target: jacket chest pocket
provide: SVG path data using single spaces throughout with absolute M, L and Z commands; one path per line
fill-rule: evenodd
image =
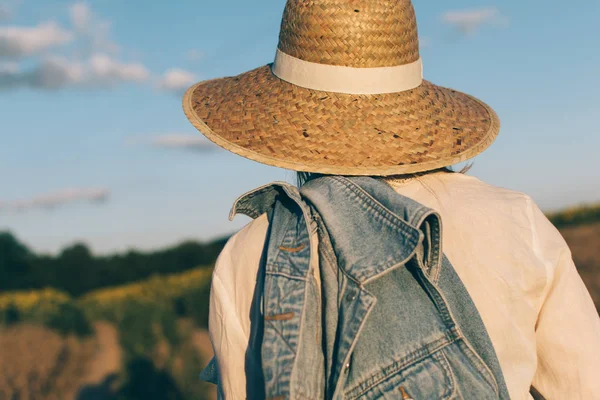
M 376 399 L 427 400 L 447 400 L 453 398 L 455 387 L 454 378 L 449 363 L 442 349 L 430 355 L 411 364 L 394 364 L 383 368 L 382 373 L 371 377 L 365 381 L 358 387 L 354 388 L 347 392 L 345 398 L 350 400 L 359 399 L 363 400 Z

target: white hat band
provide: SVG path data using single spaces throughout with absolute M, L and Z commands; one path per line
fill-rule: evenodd
M 272 68 L 273 74 L 285 81 L 304 88 L 328 92 L 351 94 L 379 94 L 405 92 L 421 85 L 423 81 L 423 67 L 421 58 L 411 64 L 389 67 L 359 68 L 320 64 L 302 60 L 284 53 L 278 49 Z

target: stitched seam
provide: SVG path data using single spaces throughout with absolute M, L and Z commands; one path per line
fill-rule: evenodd
M 279 270 L 292 276 L 296 276 L 300 278 L 305 279 L 310 273 L 310 267 L 306 270 L 302 270 L 302 274 L 298 274 L 299 269 L 290 267 L 290 264 L 283 261 L 270 261 L 266 268 L 272 268 L 271 270 L 267 270 L 272 272 L 275 266 Z
M 492 381 L 491 382 L 497 396 L 499 393 L 499 387 L 495 376 L 492 372 L 490 368 L 483 360 L 480 355 L 476 352 L 474 350 L 470 343 L 462 332 L 460 328 L 457 323 L 452 311 L 446 298 L 441 290 L 435 285 L 431 283 L 437 293 L 440 297 L 442 301 L 446 311 L 456 331 L 466 345 L 469 349 L 475 356 L 479 362 L 483 366 L 487 373 L 489 378 L 490 376 Z
M 361 390 L 360 388 L 364 383 L 358 385 L 348 391 L 348 396 L 350 396 L 354 399 L 358 398 L 370 390 L 399 372 L 416 364 L 430 356 L 435 356 L 436 353 L 455 342 L 459 338 L 446 336 L 422 347 L 414 352 L 409 354 L 400 361 L 391 364 L 383 368 L 387 372 L 374 375 L 373 378 L 377 379 Z M 357 391 L 360 390 L 359 394 L 352 394 L 353 391 Z M 377 375 L 381 375 L 377 378 Z
M 234 202 L 233 209 L 236 213 L 240 210 L 244 211 L 248 209 L 248 205 L 246 203 L 251 200 L 260 195 L 262 195 L 270 189 L 280 185 L 274 184 L 270 184 L 258 189 L 246 193 L 241 196 Z
M 282 271 L 283 276 L 292 277 L 296 276 L 306 281 L 306 277 L 310 274 L 310 264 L 305 271 L 294 268 L 292 268 L 292 264 L 289 259 L 285 259 L 282 250 L 289 254 L 288 247 L 281 245 L 288 239 L 293 242 L 297 242 L 292 239 L 297 239 L 298 235 L 293 238 L 290 238 L 289 233 L 293 228 L 294 222 L 300 219 L 292 217 L 288 219 L 284 229 L 286 233 L 282 235 L 280 243 L 277 247 L 279 251 L 276 255 L 275 259 L 269 262 L 266 267 L 268 273 L 276 274 L 270 270 L 270 268 L 277 269 L 278 272 Z M 309 243 L 309 249 L 308 259 L 311 260 L 310 237 L 308 237 Z M 301 272 L 301 274 L 293 275 L 294 271 Z M 302 249 L 306 248 L 306 244 L 302 243 L 300 247 L 304 246 Z M 304 218 L 305 228 L 307 228 L 306 221 Z
M 442 243 L 442 229 L 441 225 L 442 223 L 441 218 L 437 218 L 435 226 L 431 231 L 435 231 L 435 235 L 437 238 L 437 246 L 434 247 L 434 252 L 433 256 L 437 261 L 435 266 L 432 266 L 432 268 L 435 268 L 435 274 L 436 275 L 432 276 L 433 282 L 437 284 L 441 273 L 442 263 L 443 258 Z
M 335 372 L 338 378 L 338 384 L 339 386 L 343 366 L 348 363 L 357 344 L 360 332 L 364 329 L 369 316 L 371 313 L 377 302 L 377 298 L 370 293 L 366 289 L 359 287 L 359 288 L 364 293 L 362 293 L 365 297 L 364 303 L 365 303 L 363 307 L 367 307 L 363 317 L 360 323 L 357 328 L 352 341 L 348 347 L 348 349 L 343 361 L 340 365 Z M 344 293 L 347 289 L 347 283 L 344 289 Z M 337 385 L 335 390 L 337 392 Z
M 440 356 L 444 362 L 440 364 L 445 371 L 446 375 L 450 382 L 450 393 L 447 393 L 442 400 L 446 400 L 452 398 L 456 392 L 456 386 L 454 374 L 452 370 L 448 359 L 443 348 L 440 351 Z
M 338 265 L 338 261 L 335 257 L 335 253 L 329 239 L 328 240 L 319 242 L 319 245 L 325 247 L 325 249 L 318 254 L 327 260 L 327 261 L 334 273 L 338 273 L 335 267 L 336 266 Z M 320 262 L 319 260 L 319 264 L 321 264 Z M 333 254 L 334 256 L 330 255 Z
M 345 181 L 340 181 L 344 188 L 356 197 L 356 201 L 366 207 L 367 211 L 375 211 L 373 217 L 384 225 L 405 234 L 405 237 L 409 245 L 416 247 L 420 241 L 414 237 L 414 231 L 410 232 L 410 228 L 414 229 L 419 233 L 421 232 L 408 225 L 401 219 L 391 212 L 383 213 L 375 207 L 378 203 L 375 199 L 373 205 L 369 204 L 366 200 L 360 197 L 361 193 L 363 192 L 372 199 L 369 194 L 363 191 L 358 193 L 350 187 L 345 185 Z M 382 272 L 380 269 L 374 270 L 375 274 L 369 274 L 365 271 L 357 274 L 357 278 L 361 281 L 370 281 L 375 277 L 387 272 L 390 267 L 397 267 L 403 265 L 414 255 L 415 249 L 404 259 L 400 262 L 395 264 L 391 264 L 388 262 L 382 265 Z M 402 221 L 405 225 L 399 225 L 397 221 Z M 378 205 L 385 210 L 387 210 L 383 205 Z M 353 183 L 345 178 L 339 178 L 344 179 L 351 183 Z M 340 177 L 333 177 L 333 179 L 337 179 Z
M 431 258 L 436 259 L 437 260 L 435 265 L 431 265 L 431 260 L 428 260 L 426 270 L 429 276 L 430 275 L 433 282 L 437 282 L 439 277 L 439 271 L 441 263 L 440 249 L 441 247 L 441 218 L 438 213 L 433 210 L 424 207 L 417 210 L 416 217 L 411 220 L 411 224 L 418 227 L 419 232 L 422 232 L 421 228 L 428 218 L 432 217 L 436 224 L 429 223 L 431 234 L 429 247 L 431 248 Z M 437 246 L 433 245 L 437 236 Z M 432 275 L 431 272 L 435 272 L 435 275 Z
M 231 214 L 235 215 L 241 213 L 252 213 L 252 218 L 256 218 L 256 211 L 247 204 L 251 200 L 257 197 L 262 195 L 270 190 L 279 188 L 283 189 L 285 187 L 292 186 L 284 182 L 273 182 L 275 183 L 268 184 L 261 187 L 245 193 L 236 200 L 233 205 Z
M 309 282 L 305 278 L 304 283 L 304 287 L 301 312 L 300 319 L 298 323 L 297 341 L 293 361 L 292 368 L 289 375 L 290 379 L 288 386 L 289 394 L 290 398 L 295 397 L 291 395 L 296 393 L 296 385 L 292 388 L 292 379 L 295 375 L 295 371 L 297 367 L 297 362 L 298 354 L 301 350 L 304 341 L 302 339 L 303 335 L 303 330 L 306 318 L 308 313 L 306 311 L 307 304 L 307 300 L 309 293 L 310 286 Z M 310 263 L 310 257 L 307 261 L 307 263 Z M 310 270 L 310 266 L 308 269 Z
M 288 186 L 292 186 L 288 184 L 280 182 L 273 182 L 275 183 L 268 184 L 264 186 L 261 188 L 256 189 L 245 194 L 240 197 L 239 202 L 241 202 L 244 200 L 248 200 L 263 194 L 265 192 L 273 188 L 282 188 Z
M 542 308 L 551 285 L 551 277 L 554 275 L 552 269 L 544 258 L 539 243 L 539 237 L 534 220 L 533 209 L 533 203 L 530 197 L 526 196 L 525 198 L 527 205 L 527 214 L 529 225 L 531 229 L 531 235 L 532 245 L 535 257 L 544 265 L 545 273 L 545 285 L 539 300 L 537 307 L 538 312 Z M 537 328 L 537 320 L 536 322 L 536 330 Z
M 241 213 L 247 215 L 253 219 L 255 219 L 262 214 L 254 209 L 246 206 L 244 205 L 245 206 L 236 207 L 235 211 L 236 215 Z
M 485 379 L 491 377 L 491 382 L 497 396 L 499 393 L 499 387 L 495 376 L 492 372 L 490 368 L 483 360 L 480 355 L 476 352 L 474 350 L 470 343 L 462 332 L 456 321 L 451 308 L 447 305 L 449 304 L 442 291 L 435 285 L 431 284 L 434 287 L 437 293 L 441 298 L 444 305 L 446 311 L 458 335 L 462 340 L 471 352 L 476 358 L 486 371 L 488 375 Z M 474 367 L 478 367 L 475 364 Z
M 414 258 L 417 249 L 415 248 L 409 255 L 406 259 L 398 263 L 391 265 L 387 265 L 383 270 L 371 275 L 367 278 L 362 280 L 361 283 L 362 285 L 366 285 L 371 282 L 382 277 L 383 276 L 407 264 L 410 260 Z M 362 275 L 364 279 L 364 274 Z
M 333 267 L 338 265 L 337 257 L 335 257 L 335 252 L 331 243 L 331 240 L 323 222 L 319 215 L 316 212 L 314 217 L 317 224 L 317 230 L 321 235 L 319 238 L 319 248 L 318 246 L 317 251 L 319 250 L 320 246 L 324 246 L 326 248 L 324 250 L 319 252 L 319 256 L 324 256 L 330 264 L 333 271 L 337 276 L 337 270 Z M 327 235 L 327 240 L 320 240 L 323 235 Z M 321 264 L 320 259 L 319 260 L 319 264 Z
M 306 277 L 302 277 L 291 275 L 287 273 L 279 271 L 273 272 L 275 271 L 265 271 L 266 275 L 277 276 L 285 277 L 286 278 L 299 281 L 306 282 Z
M 443 337 L 432 342 L 409 354 L 399 361 L 388 365 L 382 368 L 387 372 L 375 374 L 372 378 L 379 376 L 374 382 L 367 385 L 360 393 L 357 397 L 359 397 L 366 392 L 400 371 L 408 368 L 434 354 L 440 350 L 450 345 L 460 338 L 455 337 Z M 347 392 L 357 391 L 365 382 L 356 386 Z
M 432 215 L 437 216 L 437 221 L 440 221 L 439 215 L 435 211 L 422 206 L 417 209 L 410 222 L 405 221 L 374 198 L 360 187 L 347 178 L 334 176 L 333 179 L 338 181 L 344 185 L 346 189 L 355 193 L 357 197 L 358 202 L 366 205 L 368 210 L 374 211 L 381 216 L 383 220 L 391 223 L 393 225 L 385 224 L 388 226 L 398 228 L 404 233 L 408 233 L 410 237 L 409 243 L 415 244 L 413 237 L 413 232 L 408 231 L 407 226 L 416 230 L 421 233 L 420 227 L 428 217 Z M 436 276 L 432 278 L 437 282 L 437 278 L 439 278 L 439 267 L 441 263 L 441 259 L 439 256 L 439 246 L 435 246 L 435 251 L 433 255 L 436 256 L 437 261 L 436 266 Z M 436 226 L 435 231 L 438 235 L 440 242 L 441 240 L 439 222 Z M 381 214 L 388 214 L 394 217 L 397 221 L 391 219 Z M 361 193 L 368 197 L 369 201 L 360 197 Z M 367 279 L 372 281 L 372 276 Z M 429 271 L 435 267 L 432 265 Z M 419 244 L 417 239 L 416 245 Z M 400 224 L 396 224 L 399 220 Z
M 434 211 L 421 206 L 415 212 L 412 216 L 411 220 L 406 222 L 410 225 L 418 229 L 424 221 L 429 215 L 430 214 L 434 213 Z
M 418 270 L 420 278 L 424 281 L 423 283 L 426 291 L 433 300 L 442 320 L 443 323 L 446 324 L 450 323 L 450 326 L 455 329 L 461 335 L 460 331 L 450 308 L 449 303 L 443 294 L 440 288 L 432 282 L 431 278 L 428 276 L 419 268 Z
M 353 182 L 346 178 L 335 176 L 332 179 L 339 182 L 344 189 L 353 193 L 357 198 L 358 202 L 368 207 L 366 209 L 377 212 L 385 221 L 389 222 L 391 227 L 395 227 L 399 230 L 411 236 L 414 233 L 409 228 L 416 229 L 390 210 Z
M 464 352 L 471 362 L 473 366 L 483 377 L 492 387 L 495 392 L 496 396 L 499 396 L 499 388 L 497 383 L 496 378 L 487 364 L 483 360 L 475 351 L 465 337 L 463 335 L 462 341 L 469 350 Z M 474 356 L 476 360 L 483 368 L 483 372 L 474 360 L 471 360 Z

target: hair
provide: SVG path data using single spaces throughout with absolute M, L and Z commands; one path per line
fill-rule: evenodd
M 455 173 L 465 174 L 472 168 L 473 164 L 472 163 L 467 165 L 460 170 L 456 171 L 450 166 L 428 171 L 410 174 L 388 176 L 384 177 L 378 177 L 376 178 L 399 179 L 403 179 L 422 176 L 429 174 L 438 172 Z M 326 176 L 324 174 L 296 171 L 297 184 L 299 188 L 300 187 L 311 180 L 321 177 Z

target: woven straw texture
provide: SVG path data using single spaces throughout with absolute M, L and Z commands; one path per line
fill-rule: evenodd
M 288 2 L 284 12 L 279 39 L 279 49 L 285 53 L 300 59 L 321 64 L 336 65 L 361 68 L 394 66 L 408 64 L 419 59 L 419 47 L 416 17 L 412 4 L 409 0 L 362 0 L 358 1 L 338 0 L 297 0 Z
M 377 95 L 353 95 L 323 92 L 299 87 L 277 78 L 267 65 L 237 76 L 202 82 L 187 90 L 183 103 L 185 113 L 194 126 L 210 140 L 229 151 L 265 164 L 300 171 L 332 174 L 385 176 L 426 171 L 462 162 L 482 152 L 495 140 L 499 130 L 499 120 L 491 108 L 471 96 L 424 81 L 420 87 L 406 92 Z M 366 67 L 403 65 L 419 58 L 416 21 L 410 0 L 371 1 L 367 0 L 289 0 L 284 13 L 279 49 L 295 57 L 323 64 Z

